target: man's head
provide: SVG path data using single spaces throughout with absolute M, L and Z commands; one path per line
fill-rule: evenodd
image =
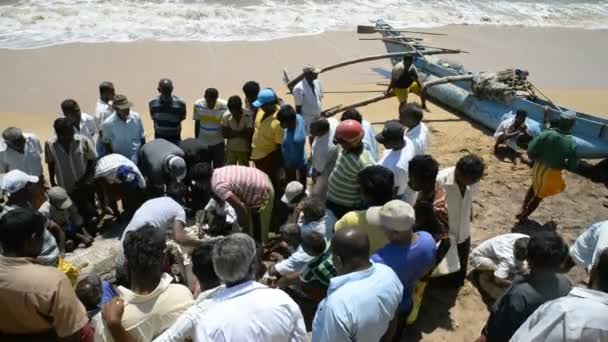
M 105 82 L 100 83 L 99 87 L 100 99 L 104 102 L 108 103 L 110 101 L 114 99 L 115 95 L 115 89 L 113 83 L 108 81 L 103 81 Z
M 300 202 L 301 211 L 304 225 L 305 224 L 312 222 L 320 221 L 326 214 L 326 208 L 324 202 L 320 199 L 316 197 L 307 197 Z
M 559 125 L 559 129 L 564 132 L 569 132 L 574 126 L 576 122 L 577 115 L 576 112 L 568 110 L 569 111 L 565 111 L 560 114 Z
M 349 120 L 354 120 L 360 122 L 358 123 L 362 123 L 363 118 L 359 111 L 356 109 L 352 108 L 345 111 L 343 113 L 340 120 L 342 121 Z
M 414 61 L 414 57 L 411 55 L 404 55 L 403 58 L 403 62 L 405 69 L 405 71 L 412 65 Z
M 211 181 L 213 174 L 213 170 L 211 164 L 206 162 L 202 162 L 194 165 L 190 171 L 190 178 L 193 182 L 193 190 L 200 192 L 204 194 L 210 194 L 212 190 L 211 187 Z
M 134 279 L 139 278 L 152 279 L 150 278 L 160 279 L 165 261 L 166 239 L 166 233 L 162 230 L 149 225 L 136 230 L 128 232 L 124 240 L 123 246 L 126 263 L 132 285 Z
M 240 97 L 235 95 L 236 96 L 232 96 L 228 99 L 227 104 L 228 109 L 233 116 L 238 119 L 242 118 L 243 112 L 243 105 L 242 101 Z
M 412 235 L 412 228 L 415 222 L 415 213 L 413 207 L 409 204 L 400 200 L 393 200 L 380 207 L 371 207 L 366 212 L 366 218 L 369 224 L 382 227 L 384 233 L 388 240 L 392 242 L 410 242 Z
M 57 186 L 51 188 L 48 192 L 49 203 L 54 207 L 60 210 L 67 210 L 74 204 L 64 188 Z
M 303 249 L 308 255 L 313 256 L 318 256 L 322 255 L 325 251 L 326 247 L 326 241 L 324 235 L 318 232 L 312 231 L 302 236 L 302 241 L 301 245 Z
M 115 96 L 112 106 L 119 118 L 124 121 L 128 121 L 127 120 L 130 114 L 130 109 L 133 105 L 128 99 L 125 95 L 120 95 L 120 94 Z
M 608 249 L 604 249 L 599 256 L 599 260 L 596 266 L 592 271 L 593 272 L 592 277 L 592 282 L 589 284 L 590 288 L 607 293 L 608 293 Z
M 527 237 L 517 239 L 514 243 L 514 249 L 513 247 L 515 261 L 521 263 L 527 259 L 528 255 L 528 244 L 531 238 Z
M 135 171 L 132 166 L 126 165 L 120 165 L 116 172 L 116 176 L 118 183 L 126 186 L 131 189 L 139 189 L 140 185 L 138 179 L 138 175 Z
M 260 93 L 260 86 L 257 82 L 253 81 L 249 81 L 244 84 L 242 88 L 243 92 L 245 95 L 246 101 L 250 104 L 252 104 L 258 97 L 259 91 Z
M 20 129 L 16 127 L 7 127 L 2 133 L 2 137 L 5 142 L 7 146 L 16 151 L 23 154 L 25 151 L 25 147 L 26 141 L 25 137 Z
M 514 124 L 518 127 L 524 124 L 528 114 L 527 111 L 520 109 L 521 110 L 517 110 L 515 115 Z
M 202 290 L 207 290 L 219 285 L 220 281 L 213 267 L 212 254 L 215 243 L 214 241 L 205 241 L 193 250 L 191 255 L 192 265 L 192 271 L 198 280 Z
M 95 272 L 91 272 L 84 278 L 78 281 L 75 287 L 75 291 L 78 298 L 85 307 L 87 311 L 90 311 L 98 309 L 98 306 L 101 301 L 103 291 L 101 278 Z
M 281 201 L 285 204 L 290 208 L 294 207 L 303 199 L 307 196 L 307 192 L 306 192 L 303 184 L 297 181 L 293 181 L 288 183 L 285 189 L 285 191 L 281 199 Z
M 47 223 L 47 219 L 36 210 L 28 208 L 17 208 L 9 211 L 0 218 L 0 244 L 2 248 L 2 252 L 3 256 L 36 258 L 42 252 L 43 236 Z
M 430 155 L 419 155 L 411 159 L 408 165 L 408 184 L 411 189 L 415 191 L 426 192 L 432 191 L 435 189 L 436 179 L 439 169 L 439 163 Z
M 19 170 L 15 169 L 10 171 L 2 176 L 0 179 L 0 187 L 2 191 L 8 194 L 10 204 L 24 206 L 32 202 L 33 192 L 33 187 L 39 181 L 39 177 L 29 175 Z
M 317 79 L 318 78 L 318 74 L 322 71 L 321 70 L 311 65 L 309 65 L 303 68 L 303 72 L 305 79 L 309 81 L 313 81 Z
M 290 105 L 283 105 L 277 113 L 276 117 L 280 124 L 281 128 L 290 130 L 294 130 L 297 125 L 297 118 L 295 109 Z
M 187 174 L 187 168 L 185 160 L 179 156 L 171 155 L 166 159 L 166 163 L 167 170 L 171 179 L 179 181 L 183 180 Z
M 166 193 L 168 197 L 172 198 L 172 199 L 181 204 L 184 203 L 186 194 L 187 192 L 187 188 L 184 184 L 180 182 L 175 181 L 170 183 L 167 187 Z
M 554 231 L 540 231 L 531 236 L 527 248 L 527 257 L 528 263 L 532 272 L 537 271 L 542 271 L 557 272 L 560 268 L 567 254 L 567 247 L 562 238 Z
M 330 125 L 329 121 L 325 118 L 319 118 L 311 122 L 310 127 L 310 134 L 314 137 L 319 137 L 323 136 L 329 132 L 330 130 Z
M 300 244 L 301 240 L 301 232 L 298 224 L 292 223 L 288 223 L 281 226 L 279 230 L 281 235 L 284 240 L 288 242 L 292 246 L 296 246 Z
M 468 186 L 472 185 L 480 181 L 482 177 L 485 170 L 485 165 L 482 159 L 478 156 L 474 154 L 469 154 L 461 158 L 460 158 L 456 165 L 455 172 L 455 180 L 461 187 Z
M 333 263 L 338 275 L 342 275 L 347 274 L 364 267 L 369 264 L 370 248 L 369 238 L 366 232 L 357 228 L 344 228 L 337 231 L 331 241 L 332 257 Z
M 217 89 L 215 88 L 207 88 L 205 91 L 204 96 L 205 102 L 207 106 L 207 108 L 212 109 L 216 107 L 217 101 L 219 97 L 219 93 Z
M 263 112 L 269 115 L 276 113 L 276 108 L 278 101 L 276 94 L 273 89 L 268 88 L 261 90 L 258 94 L 257 99 L 251 105 L 256 108 L 261 108 Z
M 376 135 L 376 140 L 386 148 L 384 149 L 397 150 L 402 148 L 405 144 L 404 132 L 404 128 L 402 124 L 397 120 L 390 120 L 385 123 L 384 129 Z
M 74 139 L 75 132 L 74 130 L 74 126 L 71 119 L 65 118 L 59 118 L 54 121 L 54 129 L 57 137 L 57 141 L 62 144 L 67 144 L 71 143 Z
M 81 110 L 78 103 L 75 100 L 71 99 L 65 99 L 61 104 L 61 108 L 63 113 L 65 117 L 71 119 L 74 125 L 78 126 L 81 120 Z
M 363 128 L 359 122 L 355 120 L 344 120 L 337 126 L 334 138 L 334 143 L 340 145 L 345 151 L 350 152 L 360 151 L 363 145 L 362 142 L 364 136 L 364 132 Z
M 166 99 L 170 99 L 172 95 L 173 89 L 174 89 L 173 84 L 171 80 L 166 78 L 164 78 L 159 81 L 157 90 L 159 91 L 161 98 Z
M 416 103 L 408 103 L 404 105 L 400 106 L 399 113 L 399 120 L 401 124 L 410 129 L 417 126 L 421 122 L 423 118 L 423 111 L 421 107 Z
M 213 249 L 213 266 L 218 278 L 229 287 L 247 280 L 252 279 L 255 267 L 256 259 L 256 248 L 255 241 L 248 235 L 241 233 L 237 233 L 227 236 L 216 242 L 216 244 Z
M 394 198 L 394 174 L 388 169 L 379 165 L 373 165 L 365 168 L 358 173 L 357 179 L 363 199 L 367 205 L 374 206 L 381 206 Z

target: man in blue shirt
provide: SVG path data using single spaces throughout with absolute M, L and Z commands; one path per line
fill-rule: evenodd
M 305 147 L 307 134 L 305 121 L 302 115 L 296 113 L 295 109 L 290 105 L 285 105 L 278 111 L 277 116 L 281 126 L 284 130 L 284 139 L 281 145 L 283 164 L 285 169 L 286 181 L 289 182 L 296 180 L 305 185 L 307 175 L 306 168 Z
M 429 233 L 424 231 L 412 232 L 412 228 L 415 222 L 415 216 L 414 209 L 407 203 L 400 200 L 393 200 L 380 207 L 368 208 L 367 217 L 369 223 L 382 227 L 383 231 L 389 242 L 386 246 L 380 249 L 371 257 L 372 261 L 384 264 L 393 269 L 399 278 L 404 288 L 402 300 L 398 308 L 396 316 L 389 327 L 388 341 L 400 341 L 404 330 L 407 317 L 412 307 L 412 293 L 415 283 L 435 265 L 436 249 L 435 241 Z
M 312 326 L 312 342 L 330 341 L 334 342 L 367 341 L 379 341 L 386 332 L 390 322 L 394 317 L 397 308 L 402 299 L 403 287 L 397 275 L 387 266 L 371 262 L 369 258 L 369 239 L 365 231 L 354 228 L 345 228 L 336 232 L 331 242 L 332 260 L 338 275 L 331 279 L 327 293 L 327 297 L 319 304 Z

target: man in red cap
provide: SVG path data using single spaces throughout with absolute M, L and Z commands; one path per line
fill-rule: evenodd
M 362 198 L 360 192 L 359 185 L 356 181 L 358 172 L 365 168 L 375 164 L 374 160 L 369 151 L 364 148 L 362 141 L 364 135 L 364 131 L 360 123 L 355 120 L 344 120 L 337 126 L 334 139 L 335 143 L 341 146 L 341 150 L 332 173 L 330 174 L 327 198 L 327 208 L 331 210 L 338 220 L 346 213 L 353 210 L 361 209 Z

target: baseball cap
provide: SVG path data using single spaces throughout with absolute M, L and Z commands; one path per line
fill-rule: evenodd
M 257 100 L 253 102 L 253 106 L 258 108 L 263 106 L 264 105 L 272 103 L 276 101 L 276 96 L 275 92 L 271 89 L 270 88 L 266 88 L 266 89 L 261 90 L 258 94 Z
M 39 181 L 39 177 L 30 175 L 22 171 L 18 170 L 12 170 L 3 176 L 0 182 L 2 190 L 10 194 L 13 194 L 23 189 L 30 183 L 36 183 Z
M 309 64 L 303 68 L 303 73 L 312 73 L 317 74 L 321 73 L 321 69 L 317 68 L 312 65 Z
M 61 187 L 57 186 L 51 188 L 48 193 L 49 202 L 53 206 L 63 210 L 70 208 L 73 204 L 65 189 Z
M 286 187 L 285 191 L 281 199 L 282 202 L 289 206 L 289 205 L 293 205 L 292 201 L 297 197 L 301 195 L 304 191 L 304 185 L 297 181 L 291 181 L 293 182 L 288 183 Z
M 394 141 L 403 140 L 404 134 L 404 128 L 402 124 L 397 120 L 390 120 L 386 122 L 384 127 L 382 131 L 376 135 L 376 140 L 381 143 L 389 141 Z
M 382 206 L 372 207 L 366 211 L 366 218 L 369 224 L 383 227 L 390 230 L 398 232 L 406 232 L 411 230 L 415 222 L 415 213 L 413 207 L 409 204 L 400 200 L 392 200 Z
M 171 156 L 168 162 L 168 166 L 170 174 L 178 180 L 182 180 L 186 176 L 187 172 L 186 164 L 183 158 L 182 158 L 178 156 Z

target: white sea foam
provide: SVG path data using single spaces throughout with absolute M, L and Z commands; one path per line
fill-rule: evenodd
M 0 0 L 0 48 L 31 48 L 73 42 L 94 42 L 148 40 L 179 41 L 193 40 L 202 41 L 263 40 L 335 30 L 352 29 L 357 24 L 365 24 L 380 17 L 399 27 L 433 27 L 451 24 L 489 24 L 543 27 L 553 26 L 591 29 L 608 28 L 608 0 L 421 0 L 153 0 Z

